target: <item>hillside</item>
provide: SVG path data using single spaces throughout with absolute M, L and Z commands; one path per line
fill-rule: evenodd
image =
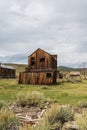
M 76 69 L 73 68 L 64 66 L 60 66 L 59 65 L 58 70 L 63 71 L 71 71 Z
M 59 66 L 57 69 L 62 72 L 67 72 L 74 71 L 78 71 L 82 74 L 85 74 L 83 73 L 87 74 L 87 68 L 83 69 L 84 68 L 74 68 L 63 66 Z

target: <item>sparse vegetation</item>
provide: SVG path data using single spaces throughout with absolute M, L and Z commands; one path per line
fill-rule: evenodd
M 37 107 L 37 106 L 41 108 L 45 107 L 44 106 L 44 102 L 45 104 L 46 100 L 43 94 L 38 92 L 39 91 L 34 91 L 31 93 L 27 92 L 29 93 L 20 93 L 18 94 L 16 102 L 17 104 L 18 105 L 23 107 L 24 106 L 32 106 Z
M 52 125 L 56 124 L 58 122 L 59 123 L 60 121 L 61 124 L 65 124 L 63 123 L 74 120 L 74 113 L 72 113 L 72 111 L 70 109 L 66 108 L 59 108 L 61 109 L 56 108 L 57 106 L 54 108 L 55 109 L 51 111 L 49 115 L 48 113 L 47 119 L 48 117 L 48 122 Z
M 17 128 L 18 126 L 18 122 L 19 124 L 17 117 L 15 117 L 15 116 L 8 108 L 4 107 L 0 110 L 0 130 L 6 130 L 7 128 L 11 128 L 12 130 L 12 126 L 13 127 Z
M 81 101 L 78 103 L 78 107 L 83 108 L 87 108 L 87 101 Z
M 79 101 L 87 101 L 87 81 L 85 80 L 82 81 L 84 82 L 78 82 L 73 84 L 65 81 L 66 82 L 59 81 L 61 82 L 57 85 L 54 85 L 48 86 L 48 89 L 43 89 L 42 86 L 38 85 L 31 85 L 21 84 L 23 85 L 18 84 L 18 80 L 16 79 L 0 79 L 0 101 L 3 102 L 7 103 L 15 101 L 18 94 L 19 93 L 28 93 L 26 92 L 32 93 L 33 91 L 37 91 L 41 93 L 43 93 L 45 98 L 49 98 L 53 101 L 59 104 L 66 104 L 77 105 Z
M 64 123 L 70 121 L 74 120 L 74 114 L 71 112 L 73 111 L 71 111 L 67 108 L 60 108 L 56 105 L 54 105 L 49 109 L 47 110 L 44 117 L 39 123 L 36 129 L 35 127 L 35 130 L 61 130 Z
M 70 109 L 66 108 L 61 108 L 54 116 L 52 122 L 52 124 L 57 123 L 55 122 L 59 121 L 63 124 L 66 122 L 74 120 L 74 115 Z
M 87 111 L 83 111 L 82 115 L 78 116 L 77 114 L 76 117 L 76 122 L 78 126 L 78 130 L 87 130 Z
M 24 106 L 26 105 L 37 106 L 41 108 L 43 108 L 45 100 L 46 101 L 48 101 L 48 97 L 50 99 L 51 103 L 60 104 L 67 104 L 74 105 L 74 107 L 77 106 L 83 110 L 83 108 L 87 109 L 87 80 L 83 80 L 82 82 L 76 82 L 73 84 L 67 81 L 66 79 L 62 80 L 58 80 L 59 84 L 57 85 L 46 86 L 46 85 L 41 86 L 39 85 L 34 85 L 18 84 L 18 80 L 17 78 L 15 79 L 0 79 L 0 130 L 6 130 L 6 127 L 8 127 L 10 122 L 14 126 L 18 125 L 18 120 L 11 111 L 4 107 L 4 108 L 2 107 L 8 104 L 8 103 L 17 101 L 16 103 L 19 105 Z M 19 130 L 57 130 L 55 129 L 60 130 L 64 122 L 70 121 L 74 119 L 74 117 L 73 113 L 69 110 L 64 108 L 60 109 L 55 105 L 55 108 L 54 106 L 50 109 L 48 109 L 43 119 L 39 122 L 37 127 L 32 127 L 28 125 L 22 126 L 19 127 Z M 75 120 L 79 128 L 78 130 L 87 130 L 87 110 L 84 112 L 76 115 L 76 112 L 75 115 Z M 17 65 L 19 66 L 14 65 L 17 71 L 17 76 L 19 71 L 24 71 L 25 65 Z

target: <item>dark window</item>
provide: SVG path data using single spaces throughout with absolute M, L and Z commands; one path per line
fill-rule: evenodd
M 31 61 L 31 65 L 35 65 L 35 61 Z
M 35 57 L 31 57 L 31 60 L 35 60 Z
M 40 57 L 40 62 L 45 62 L 45 58 L 43 56 L 41 59 Z
M 31 65 L 35 65 L 35 57 L 31 57 Z
M 52 76 L 51 73 L 47 73 L 46 76 L 48 78 L 50 78 Z

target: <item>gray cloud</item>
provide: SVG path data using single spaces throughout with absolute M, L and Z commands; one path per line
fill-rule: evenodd
M 4 56 L 16 54 L 29 52 L 29 53 L 40 47 L 51 53 L 57 53 L 59 56 L 59 64 L 62 65 L 67 65 L 78 64 L 84 61 L 86 62 L 87 58 L 87 51 L 86 53 L 87 47 L 87 14 L 86 16 L 87 8 L 87 0 L 58 0 L 25 0 L 27 1 L 21 0 L 14 0 L 8 1 L 4 0 L 0 0 L 0 56 Z

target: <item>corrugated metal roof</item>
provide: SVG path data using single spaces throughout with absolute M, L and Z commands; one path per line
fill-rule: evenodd
M 3 65 L 1 64 L 1 67 L 4 68 L 11 69 L 15 69 L 11 66 L 9 66 Z

